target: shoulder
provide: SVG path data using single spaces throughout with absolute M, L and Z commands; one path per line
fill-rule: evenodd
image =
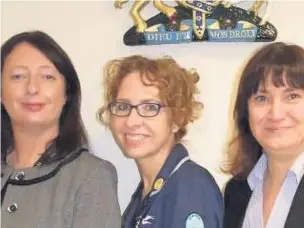
M 225 195 L 236 194 L 241 191 L 241 192 L 245 191 L 249 191 L 250 189 L 248 184 L 247 179 L 239 179 L 235 177 L 232 177 L 227 183 L 224 189 Z
M 238 179 L 234 177 L 227 182 L 224 192 L 224 198 L 226 210 L 228 208 L 235 207 L 235 202 L 239 202 L 239 206 L 249 201 L 250 197 L 252 192 L 251 192 L 250 188 L 246 179 Z
M 176 179 L 179 183 L 180 187 L 184 186 L 187 187 L 186 184 L 189 185 L 201 186 L 203 188 L 200 190 L 209 189 L 219 191 L 219 189 L 214 178 L 208 170 L 191 160 L 189 160 L 181 166 L 179 170 L 174 174 Z
M 116 171 L 116 170 L 113 164 L 110 162 L 94 155 L 88 151 L 89 152 L 84 152 L 80 155 L 76 161 L 77 164 L 78 162 L 80 166 L 84 166 L 87 170 L 98 170 L 102 171 L 115 173 Z
M 75 178 L 76 178 L 81 182 L 107 182 L 109 181 L 115 183 L 117 182 L 117 173 L 115 168 L 111 162 L 107 161 L 96 156 L 87 151 L 88 152 L 83 152 L 71 162 L 64 167 L 64 169 L 68 171 L 70 173 L 75 173 L 77 174 Z
M 225 210 L 224 223 L 224 227 L 230 228 L 231 227 L 238 227 L 243 217 L 251 195 L 251 191 L 247 182 L 247 179 L 237 179 L 236 177 L 232 177 L 227 183 L 225 188 L 224 195 Z
M 170 227 L 179 227 L 190 219 L 192 222 L 190 215 L 196 215 L 199 219 L 204 218 L 205 227 L 221 227 L 223 217 L 224 205 L 222 196 L 218 186 L 209 171 L 192 161 L 187 161 L 175 172 L 167 182 L 168 186 L 164 186 L 167 188 L 166 194 L 162 197 L 165 210 L 170 216 L 167 217 L 175 217 Z
M 183 198 L 185 200 L 195 202 L 210 202 L 209 205 L 213 204 L 222 205 L 222 195 L 218 186 L 215 180 L 208 170 L 190 160 L 183 164 L 172 176 L 170 181 L 168 185 L 168 191 L 171 195 L 175 195 L 175 197 Z

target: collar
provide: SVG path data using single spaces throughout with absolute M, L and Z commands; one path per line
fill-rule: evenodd
M 52 163 L 41 165 L 42 166 L 37 165 L 33 167 L 21 169 L 15 169 L 11 166 L 7 164 L 2 164 L 1 170 L 1 174 L 2 178 L 1 185 L 2 187 L 7 182 L 14 185 L 28 185 L 40 182 L 50 178 L 54 176 L 61 168 L 63 166 L 71 162 L 79 156 L 82 152 L 87 151 L 87 148 L 81 147 L 68 155 L 64 158 L 58 161 Z
M 42 153 L 41 154 L 40 158 L 37 160 L 33 166 L 35 167 L 39 167 L 44 165 L 48 163 L 47 161 L 55 157 L 56 155 L 57 150 L 56 143 L 52 142 L 54 143 L 52 143 L 46 147 L 45 151 Z M 8 164 L 8 159 L 11 153 L 12 153 L 12 149 L 11 151 L 10 149 L 6 157 L 5 161 L 6 165 L 10 166 L 9 162 Z M 59 159 L 58 161 L 62 160 L 63 159 Z
M 172 149 L 169 155 L 154 181 L 151 192 L 149 193 L 149 197 L 151 197 L 157 194 L 162 188 L 167 181 L 182 165 L 183 164 L 190 159 L 187 151 L 183 144 L 176 144 Z
M 299 184 L 304 174 L 304 150 L 297 158 L 289 170 L 296 176 L 297 183 Z
M 248 176 L 247 180 L 250 188 L 253 191 L 259 183 L 263 181 L 264 177 L 264 173 L 266 169 L 267 165 L 267 157 L 265 153 L 263 153 L 256 164 L 253 169 Z
M 161 169 L 155 179 L 151 190 L 149 194 L 148 193 L 149 198 L 150 198 L 158 193 L 162 188 L 166 182 L 181 166 L 185 162 L 190 159 L 189 156 L 187 149 L 183 145 L 179 143 L 180 144 L 175 144 Z M 133 199 L 141 195 L 142 194 L 140 194 L 143 188 L 143 184 L 141 180 L 138 186 L 132 197 Z
M 247 180 L 251 190 L 253 191 L 258 184 L 264 180 L 264 173 L 267 167 L 267 157 L 265 153 L 263 153 L 256 164 L 253 169 L 248 176 Z M 304 152 L 302 152 L 296 159 L 291 167 L 289 168 L 288 175 L 292 175 L 296 178 L 297 182 L 297 184 L 299 184 L 304 174 Z

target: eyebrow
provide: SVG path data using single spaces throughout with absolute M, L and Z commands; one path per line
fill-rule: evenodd
M 283 92 L 288 93 L 288 92 L 292 92 L 299 89 L 291 87 L 287 87 L 286 90 L 285 88 Z M 257 90 L 257 92 L 266 93 L 268 92 L 264 87 L 262 88 Z
M 298 89 L 296 88 L 289 87 L 285 89 L 284 92 L 292 92 Z
M 28 70 L 30 68 L 26 65 L 14 65 L 13 64 L 12 69 L 24 69 Z M 42 69 L 48 69 L 57 70 L 56 67 L 55 67 L 51 65 L 42 65 L 37 68 Z
M 154 99 L 143 99 L 138 103 L 160 103 L 161 101 Z M 119 102 L 132 103 L 131 100 L 127 99 L 120 99 L 122 98 L 115 100 Z
M 16 65 L 12 66 L 13 71 L 15 69 L 23 69 L 28 70 L 28 67 L 24 65 Z
M 51 65 L 42 65 L 38 67 L 43 69 L 45 68 L 48 69 L 52 69 L 56 70 L 56 67 L 55 67 Z
M 258 88 L 256 92 L 259 93 L 267 93 L 267 89 L 266 91 L 265 87 L 261 87 L 263 88 Z

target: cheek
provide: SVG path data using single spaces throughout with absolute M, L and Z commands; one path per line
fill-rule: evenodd
M 249 111 L 249 123 L 252 134 L 257 138 L 259 138 L 258 134 L 259 134 L 260 130 L 261 132 L 263 128 L 264 119 L 265 121 L 265 116 L 262 110 L 260 111 L 256 109 Z
M 114 116 L 115 117 L 110 117 L 109 122 L 109 127 L 112 133 L 114 134 L 118 134 L 122 132 L 122 130 L 124 123 L 123 118 L 118 118 Z
M 66 102 L 67 97 L 66 95 L 65 88 L 62 86 L 55 88 L 48 88 L 44 89 L 45 93 L 44 91 L 45 96 L 49 98 L 54 104 L 59 105 L 64 105 Z
M 145 121 L 144 124 L 147 128 L 151 131 L 155 132 L 155 134 L 163 135 L 167 135 L 168 134 L 173 133 L 173 127 L 172 120 L 167 116 L 163 115 L 159 115 L 158 118 Z
M 2 89 L 1 94 L 2 103 L 6 106 L 14 105 L 12 104 L 19 101 L 24 97 L 24 94 L 22 90 L 17 88 L 14 88 L 6 87 Z
M 293 117 L 304 124 L 303 121 L 304 123 L 304 101 L 299 104 L 300 105 L 293 107 L 295 108 L 290 111 L 290 112 Z
M 265 118 L 267 114 L 267 111 L 265 107 L 249 107 L 249 111 L 248 109 L 249 114 L 249 118 L 250 122 L 254 124 L 258 124 L 262 122 Z

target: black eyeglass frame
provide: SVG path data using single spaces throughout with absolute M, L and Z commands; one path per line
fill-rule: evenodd
M 154 117 L 158 115 L 161 109 L 162 108 L 167 106 L 159 103 L 150 102 L 146 102 L 140 103 L 136 105 L 134 105 L 124 102 L 112 102 L 108 104 L 108 109 L 112 115 L 118 116 L 121 117 L 125 117 L 130 115 L 134 107 L 136 110 L 138 115 L 142 117 Z M 141 105 L 154 105 L 158 107 L 158 108 L 157 112 L 153 115 L 141 115 L 138 108 L 139 106 L 143 106 Z M 128 106 L 129 108 L 129 113 L 128 113 L 125 115 L 118 115 L 114 112 L 112 111 L 112 107 L 115 107 L 113 106 L 118 104 L 123 104 Z

